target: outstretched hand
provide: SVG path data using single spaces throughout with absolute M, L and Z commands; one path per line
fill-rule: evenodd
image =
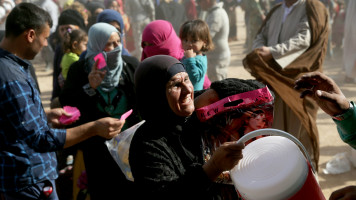
M 122 128 L 125 123 L 125 120 L 120 120 L 115 118 L 107 117 L 106 118 L 102 118 L 98 120 L 95 121 L 95 133 L 97 133 L 97 135 L 107 139 L 110 139 L 114 137 L 118 134 L 120 133 Z
M 324 112 L 332 116 L 338 115 L 344 113 L 349 107 L 349 102 L 344 95 L 333 79 L 319 72 L 312 72 L 302 76 L 302 77 L 295 82 L 295 90 L 301 90 L 300 98 L 303 98 L 307 96 L 313 98 Z

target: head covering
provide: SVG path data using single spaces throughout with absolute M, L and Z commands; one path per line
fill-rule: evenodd
M 96 22 L 100 22 L 109 23 L 113 21 L 115 21 L 119 23 L 121 30 L 121 35 L 122 39 L 124 36 L 124 32 L 125 28 L 123 19 L 120 13 L 114 10 L 110 9 L 106 9 L 100 13 L 97 17 Z M 130 56 L 130 54 L 127 49 L 126 49 L 124 44 L 123 48 L 122 55 L 125 55 Z
M 63 25 L 69 25 L 67 24 L 76 25 L 83 30 L 87 30 L 84 28 L 86 28 L 83 17 L 82 16 L 77 10 L 71 9 L 66 9 L 61 13 L 59 18 L 58 21 L 58 26 Z
M 94 62 L 94 58 L 98 53 L 103 53 L 105 60 L 106 58 L 107 67 L 105 68 L 107 71 L 106 75 L 101 84 L 100 87 L 103 91 L 108 92 L 112 91 L 116 86 L 118 86 L 123 66 L 123 63 L 121 55 L 122 51 L 122 44 L 113 50 L 109 52 L 105 52 L 104 49 L 108 40 L 113 32 L 118 32 L 116 28 L 110 24 L 104 23 L 97 23 L 92 25 L 88 33 L 88 39 L 87 52 L 86 57 L 88 61 L 88 66 L 87 64 L 86 69 L 89 73 Z
M 146 59 L 141 62 L 135 72 L 134 80 L 135 84 L 137 100 L 138 108 L 141 115 L 144 120 L 161 119 L 172 119 L 172 117 L 176 116 L 171 109 L 168 103 L 166 95 L 166 85 L 170 78 L 176 74 L 180 72 L 185 72 L 183 64 L 178 60 L 170 56 L 164 55 L 157 55 Z
M 167 21 L 163 20 L 155 20 L 146 26 L 143 31 L 142 38 L 142 43 L 145 41 L 153 45 L 144 47 L 143 48 L 141 60 L 156 55 L 169 55 L 179 60 L 183 58 L 184 54 L 184 50 L 183 50 L 181 45 L 181 41 L 177 35 L 171 23 Z
M 97 23 L 90 27 L 88 34 L 88 38 L 87 51 L 86 58 L 97 55 L 99 53 L 103 51 L 105 47 L 108 40 L 113 32 L 118 32 L 116 28 L 113 26 L 109 24 L 105 23 Z
M 113 21 L 115 21 L 119 23 L 122 33 L 124 30 L 124 24 L 123 19 L 120 13 L 115 10 L 110 9 L 106 9 L 100 13 L 97 17 L 96 21 L 98 22 L 102 22 L 109 23 Z
M 85 4 L 85 6 L 89 11 L 91 14 L 92 15 L 94 15 L 96 9 L 100 8 L 104 10 L 105 8 L 104 4 L 100 2 L 96 2 L 92 1 L 93 2 L 89 2 Z

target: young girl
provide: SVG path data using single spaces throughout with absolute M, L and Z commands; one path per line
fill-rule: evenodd
M 58 77 L 61 88 L 64 84 L 64 80 L 67 78 L 67 74 L 72 63 L 73 63 L 79 60 L 79 55 L 84 51 L 87 49 L 88 36 L 86 32 L 80 29 L 73 30 L 69 29 L 68 30 L 65 34 L 63 44 L 64 54 L 61 61 L 61 73 L 59 77 Z
M 213 49 L 213 45 L 208 26 L 205 22 L 199 19 L 188 21 L 181 26 L 179 36 L 182 42 L 182 46 L 184 50 L 184 57 L 181 62 L 183 63 L 186 68 L 186 70 L 193 85 L 195 91 L 202 90 L 207 70 L 207 56 L 203 53 Z

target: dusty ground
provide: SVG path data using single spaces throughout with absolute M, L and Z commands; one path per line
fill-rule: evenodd
M 325 196 L 328 199 L 332 191 L 348 185 L 356 185 L 356 168 L 352 168 L 352 171 L 337 175 L 327 175 L 321 172 L 326 166 L 326 164 L 335 154 L 343 152 L 351 152 L 351 148 L 342 142 L 339 137 L 334 124 L 330 117 L 319 110 L 317 123 L 320 136 L 320 147 L 321 153 L 319 166 L 320 170 L 318 176 L 320 185 Z M 232 56 L 229 71 L 229 77 L 243 78 L 246 79 L 253 78 L 242 66 L 242 62 L 241 62 L 245 55 L 243 46 L 245 37 L 245 28 L 243 22 L 243 15 L 240 9 L 238 11 L 238 41 L 231 42 L 230 45 Z M 325 74 L 331 76 L 339 85 L 347 98 L 354 101 L 356 100 L 356 84 L 346 84 L 343 80 L 345 75 L 342 66 L 342 57 L 338 56 L 333 60 L 325 60 L 324 70 Z M 49 108 L 49 100 L 51 96 L 52 82 L 52 71 L 46 71 L 44 65 L 40 56 L 37 56 L 33 62 L 35 66 L 40 86 L 43 104 L 45 108 Z

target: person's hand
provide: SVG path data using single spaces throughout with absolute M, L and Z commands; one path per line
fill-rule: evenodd
M 196 53 L 192 50 L 194 49 L 186 49 L 188 50 L 184 50 L 184 53 L 185 57 L 189 58 L 197 56 L 196 55 Z
M 46 114 L 48 123 L 52 124 L 53 127 L 58 127 L 56 128 L 63 127 L 64 125 L 60 123 L 59 118 L 63 115 L 68 116 L 66 117 L 71 117 L 72 115 L 68 113 L 62 108 L 56 108 L 46 111 Z
M 319 72 L 312 72 L 304 75 L 295 82 L 295 90 L 301 90 L 300 98 L 308 96 L 314 99 L 322 110 L 326 113 L 332 116 L 338 115 L 344 113 L 349 107 L 349 102 L 339 88 L 335 82 L 329 77 Z
M 94 89 L 95 89 L 100 85 L 104 78 L 106 74 L 106 71 L 102 71 L 97 68 L 98 63 L 98 59 L 93 65 L 91 71 L 88 76 L 90 86 Z
M 216 150 L 213 155 L 203 167 L 204 171 L 206 172 L 208 176 L 211 180 L 215 180 L 223 171 L 231 170 L 243 157 L 242 152 L 243 147 L 244 149 L 244 144 L 239 144 L 235 142 L 226 142 L 216 149 Z
M 273 59 L 273 57 L 271 53 L 269 48 L 265 46 L 261 46 L 263 47 L 258 48 L 258 54 L 264 59 L 262 60 L 268 61 L 272 59 Z
M 342 188 L 333 192 L 330 197 L 329 200 L 351 200 L 356 199 L 356 186 L 349 186 Z
M 107 139 L 110 139 L 114 137 L 121 132 L 121 130 L 125 122 L 125 120 L 120 120 L 115 118 L 107 117 L 106 118 L 102 118 L 98 120 L 96 120 L 94 125 L 95 131 L 95 133 L 99 136 L 103 137 Z

